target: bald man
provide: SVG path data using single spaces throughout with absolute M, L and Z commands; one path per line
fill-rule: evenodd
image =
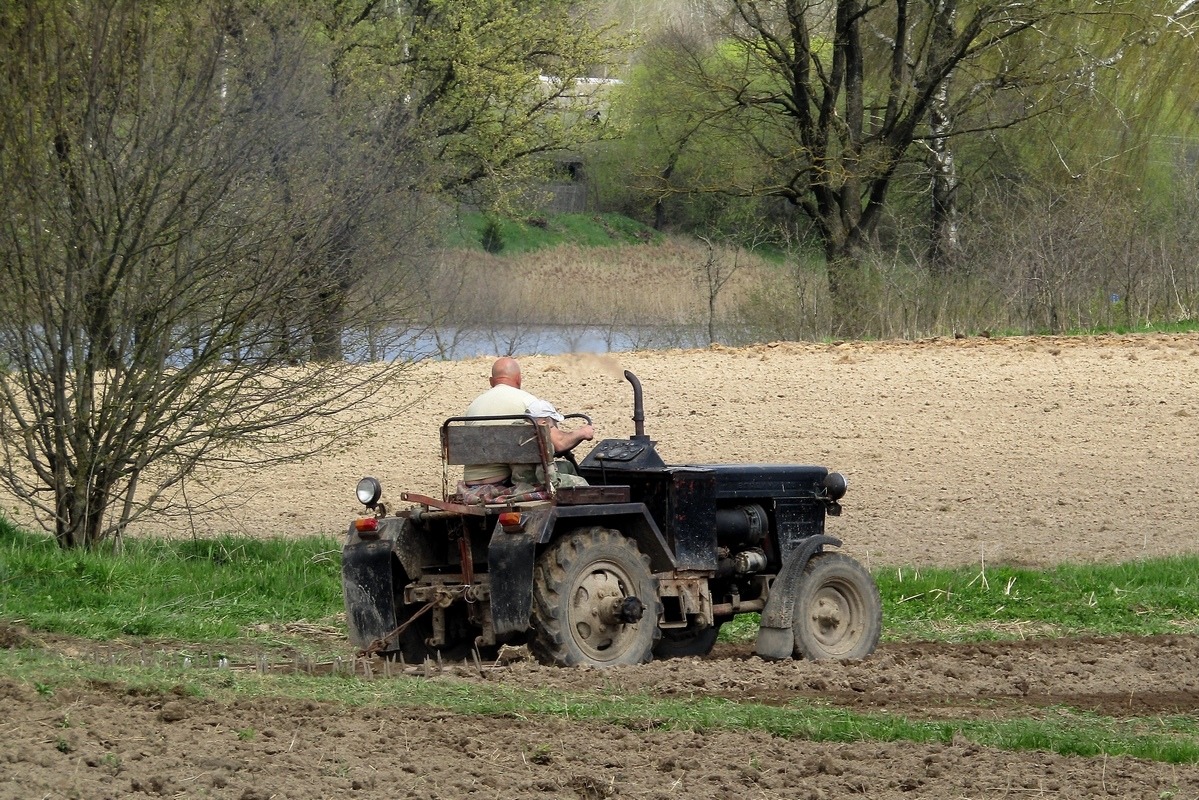
M 530 393 L 521 389 L 522 378 L 519 363 L 512 357 L 502 357 L 493 362 L 490 380 L 491 388 L 475 399 L 467 408 L 466 417 L 488 416 L 523 415 L 539 405 L 548 405 Z M 511 476 L 511 470 L 508 464 L 483 464 L 464 466 L 464 481 L 468 486 L 507 482 Z M 550 438 L 556 453 L 565 453 L 583 441 L 593 439 L 594 434 L 593 427 L 588 424 L 570 431 L 563 430 L 554 425 L 550 426 Z

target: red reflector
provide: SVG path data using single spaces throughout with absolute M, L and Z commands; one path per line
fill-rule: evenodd
M 521 512 L 504 512 L 499 514 L 498 521 L 505 532 L 514 533 L 523 531 L 524 526 Z
M 364 517 L 356 519 L 355 524 L 356 531 L 360 532 L 370 532 L 377 531 L 379 526 L 378 518 L 372 517 Z

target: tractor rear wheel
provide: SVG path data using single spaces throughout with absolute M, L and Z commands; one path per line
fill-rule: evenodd
M 881 635 L 881 600 L 878 588 L 869 572 L 853 559 L 840 553 L 821 553 L 812 557 L 806 565 L 798 586 L 794 605 L 793 628 L 796 657 L 812 660 L 831 659 L 844 660 L 861 659 L 873 652 Z
M 541 555 L 535 565 L 533 587 L 533 635 L 529 643 L 531 652 L 543 663 L 565 666 L 584 665 L 601 667 L 649 662 L 659 634 L 658 621 L 662 608 L 647 557 L 640 552 L 635 543 L 615 530 L 596 527 L 574 531 L 559 538 Z

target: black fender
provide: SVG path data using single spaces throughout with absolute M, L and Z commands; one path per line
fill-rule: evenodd
M 493 628 L 496 635 L 525 631 L 529 626 L 532 607 L 532 589 L 534 565 L 539 542 L 547 536 L 555 515 L 552 507 L 522 512 L 522 530 L 509 532 L 497 520 L 488 547 L 488 564 L 490 580 L 490 608 Z
M 488 544 L 488 560 L 492 625 L 497 636 L 527 630 L 531 620 L 533 571 L 539 549 L 553 540 L 560 531 L 595 525 L 607 525 L 618 529 L 637 543 L 640 550 L 650 558 L 652 572 L 673 571 L 675 563 L 667 542 L 642 503 L 575 506 L 553 506 L 522 511 L 522 531 L 508 532 L 497 522 Z
M 756 644 L 756 654 L 765 659 L 785 659 L 794 656 L 795 640 L 793 630 L 795 596 L 799 580 L 812 556 L 822 551 L 825 546 L 841 547 L 842 541 L 830 536 L 819 534 L 807 537 L 800 541 L 782 566 L 771 587 L 769 598 L 761 614 L 761 621 Z
M 371 541 L 359 541 L 344 547 L 342 553 L 342 573 L 343 595 L 350 642 L 360 648 L 365 648 L 396 628 L 395 591 L 392 561 L 392 542 L 386 539 Z
M 396 629 L 398 624 L 397 605 L 404 587 L 408 582 L 421 577 L 423 565 L 432 561 L 424 537 L 416 534 L 411 520 L 407 517 L 382 518 L 374 538 L 363 538 L 351 522 L 342 550 L 342 584 L 350 642 L 365 649 Z
M 557 506 L 556 511 L 557 524 L 552 532 L 566 528 L 589 527 L 598 525 L 615 529 L 636 542 L 640 551 L 650 559 L 651 572 L 657 573 L 673 571 L 678 566 L 674 555 L 664 536 L 644 504 L 635 502 L 579 506 Z M 541 543 L 548 543 L 551 538 L 547 535 Z

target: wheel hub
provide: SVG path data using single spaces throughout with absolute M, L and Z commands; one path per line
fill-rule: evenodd
M 852 637 L 853 633 L 849 628 L 852 615 L 847 605 L 847 599 L 834 589 L 826 589 L 816 598 L 809 616 L 810 630 L 824 644 L 831 647 L 836 646 L 848 637 Z
M 579 580 L 571 597 L 571 610 L 572 629 L 579 645 L 601 657 L 606 653 L 621 650 L 622 639 L 629 633 L 627 627 L 638 622 L 644 613 L 644 603 L 637 597 L 627 593 L 623 576 L 617 573 L 612 565 L 599 564 L 595 566 Z
M 814 623 L 821 631 L 826 632 L 834 631 L 842 625 L 844 621 L 841 605 L 833 599 L 822 597 L 813 612 L 812 617 Z
M 605 621 L 611 624 L 632 624 L 638 622 L 644 614 L 645 608 L 644 603 L 636 595 L 620 598 L 611 598 L 609 607 L 604 615 Z

